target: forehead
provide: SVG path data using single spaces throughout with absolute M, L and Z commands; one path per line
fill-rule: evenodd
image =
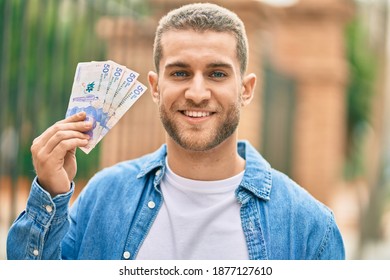
M 177 60 L 189 63 L 193 62 L 196 63 L 206 62 L 212 60 L 223 61 L 231 64 L 234 66 L 239 66 L 237 55 L 237 42 L 235 37 L 232 33 L 226 32 L 205 31 L 183 30 L 170 30 L 163 34 L 161 38 L 162 54 L 162 58 L 160 62 L 160 67 L 173 62 Z

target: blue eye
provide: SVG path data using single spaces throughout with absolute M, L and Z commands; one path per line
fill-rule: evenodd
M 172 74 L 172 75 L 176 77 L 184 77 L 188 76 L 186 72 L 182 71 L 177 71 Z
M 218 71 L 214 71 L 216 72 L 212 72 L 211 75 L 212 77 L 217 78 L 222 78 L 226 77 L 226 74 L 222 72 Z

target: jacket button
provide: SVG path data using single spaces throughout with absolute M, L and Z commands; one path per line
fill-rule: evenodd
M 50 205 L 46 205 L 45 208 L 48 213 L 51 213 L 53 210 L 52 206 Z
M 151 201 L 148 202 L 148 207 L 151 209 L 155 208 L 156 204 L 155 206 L 155 202 Z
M 131 255 L 130 252 L 126 251 L 123 253 L 123 257 L 126 259 L 129 259 Z
M 161 170 L 160 169 L 156 171 L 155 175 L 158 176 L 161 174 Z

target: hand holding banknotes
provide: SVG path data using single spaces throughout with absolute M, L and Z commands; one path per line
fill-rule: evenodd
M 93 121 L 93 128 L 87 133 L 91 136 L 88 144 L 80 149 L 88 154 L 139 98 L 146 90 L 145 86 L 137 80 L 139 74 L 136 72 L 112 61 L 93 61 L 91 62 L 84 62 L 78 63 L 74 79 L 71 96 L 66 114 L 67 117 L 80 112 L 86 112 L 88 120 Z
M 65 119 L 56 123 L 45 131 L 42 135 L 35 139 L 31 148 L 34 165 L 40 185 L 46 189 L 52 196 L 69 191 L 70 185 L 76 174 L 77 168 L 75 153 L 77 146 L 86 153 L 90 152 L 146 90 L 145 86 L 137 80 L 139 74 L 127 68 L 112 61 L 79 62 L 76 70 L 70 99 Z
M 77 165 L 75 155 L 76 148 L 86 146 L 90 137 L 86 132 L 92 128 L 92 123 L 85 120 L 86 116 L 86 112 L 80 112 L 54 124 L 38 137 L 33 142 L 31 149 L 33 159 L 33 163 L 38 177 L 39 184 L 54 197 L 58 194 L 69 192 L 71 182 L 75 177 L 77 169 Z

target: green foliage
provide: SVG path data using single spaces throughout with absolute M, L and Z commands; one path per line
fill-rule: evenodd
M 143 1 L 123 1 L 89 0 L 85 1 L 71 0 L 2 0 L 0 4 L 0 96 L 1 103 L 0 118 L 0 133 L 10 127 L 17 132 L 19 147 L 15 155 L 17 163 L 12 166 L 8 166 L 7 170 L 13 170 L 17 175 L 34 176 L 30 150 L 31 142 L 48 127 L 57 121 L 64 118 L 70 95 L 75 71 L 78 61 L 107 60 L 105 43 L 98 38 L 95 31 L 96 23 L 102 16 L 113 15 L 123 15 L 141 17 L 147 13 L 147 4 Z M 78 150 L 78 178 L 88 178 L 97 170 L 99 163 L 99 149 L 97 148 L 87 155 Z
M 96 26 L 99 19 L 104 16 L 130 16 L 140 18 L 148 13 L 148 1 L 134 0 L 0 0 L 0 193 L 3 189 L 3 183 L 9 180 L 11 189 L 10 197 L 10 205 L 5 218 L 12 222 L 17 216 L 17 199 L 22 199 L 17 193 L 24 188 L 24 184 L 19 184 L 20 177 L 26 177 L 32 179 L 35 175 L 32 163 L 30 147 L 34 139 L 55 122 L 64 118 L 69 100 L 75 71 L 78 62 L 85 61 L 110 59 L 106 54 L 105 42 L 96 37 Z M 99 145 L 87 155 L 80 150 L 77 151 L 78 172 L 76 179 L 79 187 L 96 172 L 99 167 L 100 157 Z M 9 188 L 6 182 L 5 187 L 6 194 Z
M 376 78 L 377 59 L 373 51 L 368 44 L 367 33 L 360 21 L 356 17 L 348 26 L 346 31 L 347 53 L 347 58 L 349 63 L 350 79 L 347 94 L 347 161 L 345 174 L 349 180 L 362 175 L 365 171 L 364 165 L 363 146 L 367 129 L 370 125 L 370 117 L 372 113 L 372 103 Z

